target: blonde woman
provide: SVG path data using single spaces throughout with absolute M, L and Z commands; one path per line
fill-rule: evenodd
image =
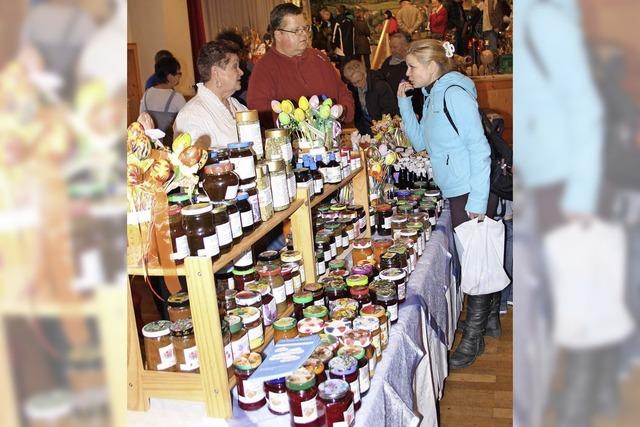
M 490 148 L 486 139 L 479 114 L 475 86 L 471 79 L 456 71 L 452 60 L 454 48 L 450 43 L 433 40 L 421 40 L 411 43 L 406 57 L 408 81 L 401 82 L 397 93 L 399 106 L 404 128 L 414 148 L 419 151 L 426 149 L 430 156 L 435 180 L 443 195 L 449 201 L 453 228 L 471 219 L 483 220 L 486 215 L 494 217 L 497 205 L 497 197 L 489 192 L 490 160 Z M 467 306 L 467 317 L 463 338 L 450 360 L 451 368 L 461 368 L 471 365 L 484 350 L 483 334 L 495 336 L 500 334 L 499 312 L 500 292 L 487 295 L 468 295 Z M 418 122 L 412 108 L 411 96 L 407 96 L 407 91 L 415 89 L 413 96 L 424 96 L 423 118 Z

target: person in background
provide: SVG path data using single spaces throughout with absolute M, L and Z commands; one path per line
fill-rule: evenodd
M 504 23 L 502 11 L 500 4 L 497 0 L 485 0 L 477 5 L 482 11 L 482 27 L 484 39 L 489 43 L 489 49 L 495 53 L 497 51 L 498 35 L 498 31 Z
M 160 50 L 155 53 L 154 59 L 154 65 L 158 63 L 161 59 L 166 58 L 174 58 L 173 54 L 167 50 Z M 154 71 L 154 73 L 150 75 L 145 84 L 145 90 L 146 90 L 158 84 L 157 76 Z
M 362 58 L 367 69 L 371 68 L 370 60 L 371 48 L 369 38 L 370 34 L 370 30 L 364 16 L 364 10 L 358 8 L 355 12 L 354 35 L 356 57 Z
M 317 49 L 323 51 L 327 56 L 332 57 L 333 53 L 332 45 L 332 41 L 333 31 L 335 23 L 331 13 L 326 7 L 320 8 L 319 15 L 321 20 L 319 24 L 318 42 L 318 46 L 313 46 Z
M 180 82 L 182 74 L 178 61 L 172 56 L 161 58 L 155 65 L 155 72 L 154 74 L 157 84 L 145 91 L 140 102 L 140 112 L 148 112 L 152 118 L 156 128 L 162 130 L 165 134 L 163 141 L 164 144 L 170 146 L 173 141 L 173 128 L 174 122 L 179 111 L 184 107 L 186 103 L 185 98 L 174 89 Z
M 253 66 L 248 57 L 248 49 L 241 35 L 233 30 L 228 30 L 222 32 L 217 35 L 216 40 L 226 40 L 234 43 L 239 47 L 240 69 L 242 70 L 243 74 L 241 78 L 241 88 L 233 94 L 233 97 L 246 106 L 247 104 L 246 98 L 249 80 Z
M 476 45 L 475 41 L 482 39 L 482 13 L 472 0 L 464 0 L 462 5 L 465 16 L 465 22 L 462 34 L 462 42 L 463 50 L 460 54 L 468 54 L 474 56 L 475 52 L 473 51 Z
M 230 143 L 238 142 L 235 116 L 236 112 L 248 109 L 232 96 L 241 88 L 241 79 L 243 72 L 240 67 L 239 49 L 237 44 L 226 40 L 207 42 L 200 50 L 197 59 L 197 66 L 200 77 L 203 82 L 197 83 L 197 93 L 182 109 L 176 117 L 176 132 L 189 132 L 193 140 L 204 139 L 201 143 L 205 148 L 225 148 Z
M 357 60 L 352 60 L 345 65 L 343 72 L 344 78 L 350 83 L 349 88 L 352 92 L 355 103 L 355 124 L 358 130 L 362 135 L 371 134 L 371 128 L 372 120 L 380 120 L 384 114 L 389 114 L 392 116 L 399 114 L 398 106 L 392 90 L 390 86 L 378 72 L 367 69 L 361 61 Z
M 420 26 L 423 20 L 421 12 L 408 0 L 400 0 L 400 8 L 396 14 L 399 30 L 404 31 L 413 36 L 413 34 Z
M 326 55 L 315 49 L 308 47 L 310 28 L 306 22 L 301 8 L 290 3 L 284 3 L 277 6 L 271 11 L 270 18 L 274 41 L 274 45 L 255 66 L 249 83 L 248 98 L 248 107 L 259 111 L 262 128 L 267 129 L 273 126 L 275 120 L 271 108 L 271 101 L 289 99 L 297 102 L 300 96 L 325 95 L 344 107 L 344 122 L 352 122 L 354 115 L 354 103 L 351 93 L 343 82 Z
M 387 29 L 389 36 L 393 35 L 393 34 L 397 33 L 398 29 L 398 22 L 396 18 L 390 10 L 386 10 L 384 13 L 388 22 Z
M 497 211 L 498 197 L 489 191 L 490 161 L 491 150 L 486 138 L 478 109 L 476 87 L 471 79 L 453 70 L 453 46 L 433 39 L 415 41 L 410 45 L 406 59 L 408 68 L 407 75 L 409 81 L 400 83 L 397 94 L 404 129 L 417 152 L 426 149 L 431 158 L 434 180 L 449 203 L 453 228 L 467 221 L 475 219 L 482 221 L 486 215 L 493 219 Z M 481 295 L 467 295 L 467 315 L 462 340 L 449 359 L 449 366 L 454 369 L 470 366 L 484 351 L 484 333 L 495 336 L 500 334 L 499 306 L 500 302 L 500 292 Z M 422 119 L 417 121 L 406 91 L 419 88 L 425 97 L 425 106 Z M 452 122 L 443 113 L 445 98 Z
M 434 39 L 443 40 L 447 29 L 447 21 L 448 13 L 441 0 L 434 0 L 435 6 L 432 10 L 429 16 L 430 29 L 431 33 L 431 37 Z
M 335 25 L 333 29 L 332 42 L 332 46 L 334 53 L 338 60 L 338 63 L 341 68 L 349 61 L 355 57 L 354 16 L 345 5 L 341 5 L 337 6 L 338 14 Z

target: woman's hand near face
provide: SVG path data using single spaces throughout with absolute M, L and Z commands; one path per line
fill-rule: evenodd
M 398 97 L 406 97 L 406 91 L 414 89 L 413 85 L 409 82 L 407 81 L 403 81 L 399 84 L 397 94 Z

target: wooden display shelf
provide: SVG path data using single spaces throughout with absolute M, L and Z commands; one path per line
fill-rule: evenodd
M 296 199 L 287 210 L 275 213 L 271 219 L 263 223 L 251 233 L 243 237 L 239 243 L 233 246 L 231 251 L 223 255 L 217 260 L 212 263 L 214 273 L 231 263 L 237 258 L 243 255 L 255 243 L 263 237 L 275 227 L 291 216 L 305 201 L 301 199 Z M 179 265 L 174 268 L 166 268 L 156 265 L 150 265 L 147 269 L 147 275 L 152 276 L 170 276 L 174 275 L 181 276 L 187 275 L 184 265 Z M 128 274 L 133 275 L 145 275 L 145 268 L 141 266 L 128 266 Z
M 336 191 L 339 190 L 351 182 L 364 168 L 360 167 L 355 170 L 338 184 L 325 184 L 323 188 L 323 192 L 319 195 L 315 195 L 311 202 L 311 206 L 312 208 L 316 206 L 323 201 L 329 196 Z

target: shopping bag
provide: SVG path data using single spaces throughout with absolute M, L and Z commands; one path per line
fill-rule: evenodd
M 486 217 L 482 222 L 476 218 L 455 227 L 456 246 L 461 264 L 461 287 L 464 293 L 472 295 L 479 295 L 497 292 L 505 288 L 510 282 L 509 276 L 505 272 L 503 263 L 504 257 L 504 246 L 505 232 L 503 223 Z
M 631 334 L 634 328 L 625 297 L 625 278 L 627 257 L 625 232 L 622 226 L 607 223 L 601 220 L 594 220 L 587 224 L 573 222 L 558 228 L 548 234 L 544 239 L 544 255 L 548 269 L 552 300 L 554 324 L 554 337 L 557 343 L 565 347 L 578 350 L 598 347 L 620 342 Z

